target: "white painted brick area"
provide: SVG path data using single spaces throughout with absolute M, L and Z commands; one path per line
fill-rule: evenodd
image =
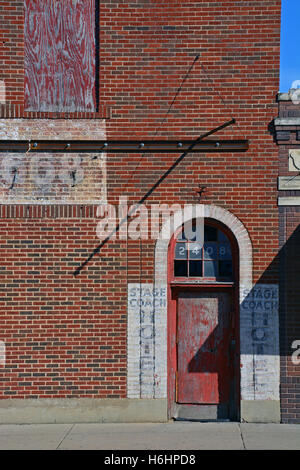
M 4 342 L 5 341 L 0 341 L 0 367 L 5 367 L 6 359 L 6 346 Z
M 0 169 L 0 204 L 93 204 L 97 205 L 106 202 L 107 198 L 106 171 L 106 154 L 97 154 L 96 160 L 93 153 L 56 153 L 48 152 L 43 154 L 35 153 L 13 153 L 1 154 Z M 17 174 L 13 176 L 16 168 Z
M 78 140 L 102 140 L 106 139 L 106 124 L 105 120 L 75 119 L 0 119 L 0 139 L 5 140 L 65 140 L 69 139 Z
M 241 287 L 240 319 L 241 361 L 241 396 L 243 400 L 279 400 L 279 325 L 278 302 L 278 285 L 270 284 L 257 284 L 252 289 Z
M 128 351 L 127 394 L 128 398 L 165 398 L 167 386 L 167 342 L 166 321 L 165 314 L 167 306 L 167 286 L 133 283 L 128 285 Z
M 96 205 L 105 203 L 107 199 L 106 172 L 106 154 L 96 154 L 78 153 L 65 153 L 67 154 L 49 152 L 45 153 L 17 153 L 13 152 L 0 154 L 0 204 L 92 204 Z M 0 139 L 19 140 L 29 140 L 28 149 L 30 151 L 35 140 L 95 140 L 101 140 L 106 139 L 106 125 L 104 120 L 75 119 L 71 120 L 59 119 L 0 119 Z

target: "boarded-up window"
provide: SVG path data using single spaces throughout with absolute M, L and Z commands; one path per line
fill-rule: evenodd
M 30 111 L 63 112 L 91 112 L 96 110 L 95 87 L 96 72 L 95 68 L 96 56 L 95 31 L 95 0 L 25 0 L 25 110 Z

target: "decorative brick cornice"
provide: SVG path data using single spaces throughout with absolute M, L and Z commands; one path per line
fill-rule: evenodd
M 296 90 L 292 89 L 287 93 L 282 93 L 278 94 L 277 98 L 278 104 L 278 117 L 274 119 L 275 137 L 278 145 L 297 145 L 300 139 L 300 103 L 294 99 Z
M 296 126 L 300 126 L 300 117 L 290 117 L 286 118 L 276 118 L 275 121 L 275 126 L 284 126 L 289 128 L 292 127 Z

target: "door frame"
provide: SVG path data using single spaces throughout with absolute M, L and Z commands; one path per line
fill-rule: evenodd
M 233 266 L 233 270 L 235 278 L 235 282 L 225 282 L 219 283 L 215 281 L 207 282 L 177 280 L 173 276 L 173 257 L 176 240 L 177 230 L 170 241 L 168 252 L 168 287 L 167 294 L 168 316 L 167 320 L 168 330 L 167 336 L 168 340 L 167 355 L 168 369 L 167 379 L 168 413 L 169 419 L 174 416 L 176 409 L 176 396 L 177 348 L 177 331 L 178 293 L 181 291 L 198 291 L 209 292 L 229 290 L 232 294 L 232 305 L 234 310 L 235 320 L 235 339 L 236 343 L 234 357 L 233 387 L 234 403 L 232 412 L 230 413 L 233 421 L 240 421 L 240 341 L 239 302 L 239 249 L 237 241 L 230 229 L 220 222 L 212 219 L 206 219 L 205 223 L 220 229 L 227 235 L 231 243 Z
M 240 355 L 239 353 L 240 349 L 238 303 L 238 288 L 235 286 L 209 286 L 204 284 L 200 286 L 191 284 L 186 286 L 177 285 L 170 286 L 169 292 L 168 309 L 168 398 L 168 407 L 169 417 L 172 418 L 176 410 L 177 364 L 178 359 L 177 346 L 178 309 L 178 295 L 180 292 L 193 291 L 206 293 L 221 292 L 229 292 L 231 295 L 233 312 L 235 319 L 234 329 L 235 349 L 233 353 L 234 361 L 230 387 L 232 395 L 230 401 L 232 406 L 230 413 L 232 421 L 239 421 L 240 417 Z

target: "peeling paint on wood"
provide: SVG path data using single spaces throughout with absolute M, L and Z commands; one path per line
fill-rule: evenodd
M 66 0 L 62 2 L 50 0 L 25 0 L 25 21 L 24 30 L 25 52 L 25 111 L 70 112 L 94 112 L 96 107 L 95 102 L 95 0 Z
M 229 403 L 229 398 L 231 371 L 229 354 L 230 338 L 230 311 L 231 301 L 230 294 L 223 293 L 180 292 L 178 298 L 178 384 L 178 402 L 189 404 L 210 404 Z

